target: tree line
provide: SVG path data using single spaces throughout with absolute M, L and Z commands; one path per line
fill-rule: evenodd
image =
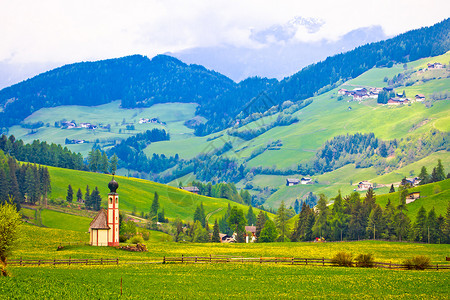
M 3 134 L 0 139 L 0 149 L 5 153 L 21 161 L 57 167 L 79 170 L 88 170 L 83 162 L 83 158 L 81 154 L 72 152 L 68 149 L 58 144 L 49 144 L 46 142 L 40 142 L 39 140 L 35 140 L 30 144 L 25 144 L 21 139 L 16 140 L 13 134 L 8 137 Z
M 250 194 L 247 190 L 241 189 L 239 193 L 234 183 L 221 183 L 213 184 L 209 182 L 205 184 L 199 181 L 193 181 L 191 184 L 199 189 L 199 194 L 204 195 L 210 197 L 219 198 L 223 198 L 231 200 L 238 203 L 242 203 L 247 205 L 251 205 L 252 198 Z
M 88 184 L 86 187 L 85 193 L 83 196 L 83 193 L 80 187 L 78 190 L 75 196 L 77 198 L 74 198 L 74 191 L 71 185 L 69 183 L 67 191 L 66 200 L 68 203 L 72 203 L 74 200 L 78 203 L 84 203 L 86 209 L 90 209 L 92 210 L 99 211 L 101 207 L 101 203 L 102 199 L 99 191 L 97 185 L 92 192 L 91 194 L 90 189 Z
M 5 153 L 0 149 L 0 203 L 5 203 L 11 197 L 14 199 L 14 203 L 19 210 L 20 208 L 20 204 L 25 202 L 33 204 L 40 203 L 47 200 L 47 196 L 51 191 L 51 179 L 47 167 L 39 166 L 35 164 L 20 164 L 13 158 L 4 154 Z

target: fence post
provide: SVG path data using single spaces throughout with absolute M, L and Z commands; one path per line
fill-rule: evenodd
M 436 265 L 436 269 L 439 270 L 438 265 L 437 263 Z
M 262 257 L 260 257 L 260 264 L 262 264 Z
M 166 263 L 165 256 L 163 258 L 163 264 L 165 264 Z
M 391 260 L 389 264 L 389 269 L 391 269 L 391 263 L 392 265 Z
M 56 263 L 56 259 L 54 257 L 54 266 Z
M 197 263 L 197 255 L 195 258 L 195 263 Z
M 69 257 L 69 267 L 71 263 L 71 257 Z
M 212 255 L 210 253 L 210 264 L 212 261 Z
M 86 259 L 86 265 L 88 265 L 88 259 Z
M 117 266 L 119 263 L 119 258 L 117 256 L 116 261 Z
M 292 266 L 294 263 L 294 257 L 292 257 L 291 262 Z
M 22 256 L 20 259 L 20 266 L 22 266 Z
M 307 265 L 307 258 L 305 258 L 305 265 Z
M 101 266 L 103 263 L 103 259 L 101 257 Z
M 40 265 L 41 260 L 39 258 L 38 265 L 39 267 Z
M 323 262 L 323 267 L 325 265 L 324 258 L 323 256 L 322 260 Z

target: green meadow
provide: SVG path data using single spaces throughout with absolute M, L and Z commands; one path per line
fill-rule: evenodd
M 448 245 L 369 241 L 334 243 L 281 243 L 259 244 L 200 244 L 165 242 L 146 242 L 149 252 L 140 253 L 123 251 L 110 247 L 70 246 L 56 252 L 56 246 L 63 243 L 89 240 L 87 235 L 77 231 L 23 226 L 21 241 L 12 258 L 56 259 L 119 258 L 119 265 L 88 266 L 84 265 L 12 266 L 7 267 L 12 277 L 0 278 L 0 295 L 7 298 L 28 299 L 45 299 L 49 297 L 110 299 L 121 298 L 131 299 L 140 298 L 249 298 L 253 299 L 270 298 L 320 298 L 327 299 L 368 298 L 447 299 L 450 280 L 450 270 L 409 271 L 401 270 L 354 268 L 247 263 L 210 264 L 160 264 L 163 256 L 223 255 L 249 257 L 331 257 L 341 250 L 355 254 L 372 253 L 378 261 L 397 263 L 416 255 L 428 255 L 434 263 L 445 264 L 445 257 L 450 249 Z
M 155 191 L 157 194 L 158 192 L 160 207 L 165 209 L 165 216 L 170 219 L 178 218 L 188 221 L 192 221 L 195 210 L 202 202 L 207 215 L 211 212 L 210 223 L 214 223 L 214 219 L 222 217 L 225 213 L 229 203 L 233 206 L 237 206 L 247 213 L 248 207 L 226 199 L 213 198 L 199 195 L 192 193 L 173 187 L 141 179 L 116 176 L 116 179 L 119 184 L 118 194 L 119 193 L 120 209 L 129 212 L 136 211 L 139 216 L 142 211 L 146 215 L 150 210 L 151 204 L 153 200 Z M 80 187 L 84 195 L 87 185 L 89 185 L 90 191 L 97 187 L 103 200 L 103 206 L 106 206 L 106 197 L 109 192 L 107 185 L 111 179 L 111 175 L 72 170 L 52 167 L 48 167 L 51 178 L 52 191 L 49 197 L 52 199 L 65 199 L 67 194 L 68 185 L 71 184 L 75 194 Z M 256 214 L 260 211 L 257 209 L 254 210 Z

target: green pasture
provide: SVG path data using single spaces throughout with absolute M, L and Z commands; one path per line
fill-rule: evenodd
M 70 298 L 89 299 L 208 299 L 292 299 L 307 298 L 330 299 L 394 298 L 405 299 L 447 299 L 450 280 L 449 271 L 398 271 L 379 269 L 293 266 L 285 265 L 200 264 L 190 265 L 152 264 L 154 265 L 132 265 L 104 266 L 18 267 L 10 268 L 15 276 L 8 278 L 1 278 L 0 293 L 9 297 L 24 299 Z
M 114 140 L 120 140 L 144 131 L 155 128 L 163 128 L 169 131 L 172 140 L 183 139 L 187 136 L 192 136 L 193 130 L 184 126 L 184 122 L 194 117 L 197 104 L 193 103 L 174 103 L 156 104 L 148 108 L 144 108 L 124 109 L 120 107 L 120 101 L 113 101 L 113 102 L 95 107 L 79 106 L 74 105 L 40 109 L 24 120 L 24 123 L 33 123 L 41 121 L 49 126 L 45 126 L 38 129 L 36 133 L 30 134 L 30 130 L 17 126 L 10 127 L 9 133 L 23 140 L 27 143 L 37 139 L 64 145 L 66 138 L 71 139 L 83 139 L 91 142 L 86 144 L 66 145 L 70 150 L 87 155 L 95 141 L 99 139 L 100 145 L 104 145 Z M 82 128 L 76 129 L 63 129 L 54 127 L 54 123 L 63 119 L 70 121 L 75 120 L 76 123 L 87 122 L 97 125 L 111 125 L 111 130 L 102 129 L 90 130 Z M 168 124 L 165 126 L 158 124 L 139 124 L 140 118 L 157 118 L 161 121 Z M 135 130 L 127 130 L 126 126 L 133 123 Z
M 225 214 L 229 202 L 233 206 L 237 206 L 247 212 L 248 207 L 226 199 L 221 199 L 208 197 L 195 194 L 173 187 L 141 179 L 116 176 L 119 186 L 118 192 L 119 196 L 120 209 L 126 211 L 130 212 L 134 210 L 140 215 L 140 212 L 149 213 L 155 192 L 158 192 L 160 207 L 164 208 L 166 217 L 173 219 L 178 217 L 187 221 L 192 221 L 195 210 L 202 201 L 206 214 L 214 212 L 209 222 L 211 222 Z M 102 197 L 102 204 L 106 207 L 106 198 L 109 191 L 107 185 L 111 179 L 111 175 L 72 170 L 52 167 L 48 167 L 51 177 L 52 191 L 50 195 L 50 199 L 65 199 L 67 194 L 67 188 L 70 183 L 75 193 L 80 188 L 84 194 L 88 184 L 91 192 L 97 186 Z M 256 214 L 260 211 L 256 209 Z

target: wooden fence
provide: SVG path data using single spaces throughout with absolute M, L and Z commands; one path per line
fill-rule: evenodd
M 71 259 L 73 258 L 65 259 L 25 259 L 19 258 L 21 259 L 12 259 L 7 261 L 7 265 L 17 265 L 21 266 L 28 265 L 56 265 L 65 264 L 69 265 L 74 264 L 95 265 L 114 264 L 119 265 L 119 258 L 114 258 L 106 259 L 102 258 L 98 259 Z
M 337 266 L 337 264 L 333 263 L 331 259 L 321 258 L 306 258 L 284 257 L 267 257 L 251 258 L 237 257 L 215 256 L 186 256 L 182 255 L 181 257 L 163 257 L 162 264 L 169 263 L 261 263 L 259 264 L 268 263 L 297 265 L 328 266 Z M 407 266 L 403 264 L 395 264 L 391 262 L 388 263 L 384 262 L 374 262 L 373 267 L 393 269 L 407 269 Z M 450 269 L 450 264 L 432 264 L 426 269 L 434 269 L 439 270 Z M 358 267 L 356 263 L 353 264 Z

